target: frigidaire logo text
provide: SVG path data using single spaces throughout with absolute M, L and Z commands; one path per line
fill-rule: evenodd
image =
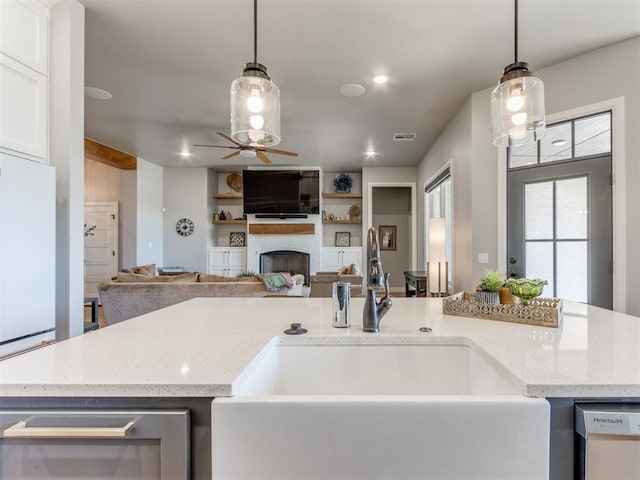
M 594 416 L 593 421 L 598 423 L 617 424 L 623 424 L 623 420 L 621 419 L 606 418 L 600 417 L 595 417 Z

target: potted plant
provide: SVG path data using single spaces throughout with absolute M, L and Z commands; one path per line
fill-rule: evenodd
M 505 274 L 499 271 L 485 268 L 483 277 L 475 292 L 476 302 L 483 303 L 490 303 L 499 304 L 500 300 L 498 289 L 504 285 L 505 279 Z

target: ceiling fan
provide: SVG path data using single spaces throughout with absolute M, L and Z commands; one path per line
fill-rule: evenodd
M 195 147 L 208 147 L 221 148 L 236 149 L 237 151 L 221 158 L 226 159 L 239 155 L 245 157 L 256 157 L 256 156 L 266 164 L 272 163 L 270 159 L 266 156 L 264 152 L 292 156 L 298 156 L 298 153 L 281 150 L 268 147 L 255 146 L 239 143 L 223 133 L 217 132 L 217 134 L 235 144 L 235 146 L 226 146 L 216 145 L 198 144 L 192 145 Z

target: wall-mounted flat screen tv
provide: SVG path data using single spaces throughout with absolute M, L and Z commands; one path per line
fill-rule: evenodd
M 294 214 L 319 214 L 319 170 L 243 170 L 243 201 L 245 214 L 281 215 Z

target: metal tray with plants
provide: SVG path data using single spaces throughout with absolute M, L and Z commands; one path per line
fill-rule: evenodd
M 476 292 L 460 292 L 443 299 L 443 314 L 524 324 L 556 328 L 560 326 L 562 321 L 562 300 L 558 298 L 543 298 L 539 296 L 547 282 L 539 279 L 531 280 L 524 278 L 508 279 L 503 283 L 515 297 L 519 298 L 519 302 L 511 304 L 489 303 L 476 301 Z

